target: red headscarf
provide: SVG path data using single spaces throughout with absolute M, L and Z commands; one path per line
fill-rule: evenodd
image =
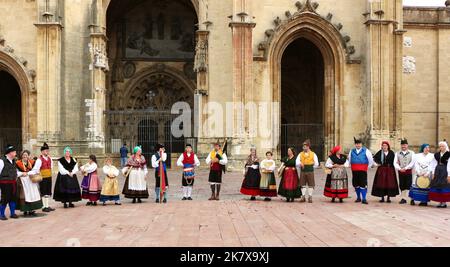
M 335 155 L 336 154 L 341 150 L 341 146 L 337 146 L 335 147 L 330 151 L 331 155 Z
M 389 142 L 387 141 L 383 141 L 382 143 L 382 147 L 385 143 L 388 147 L 388 149 L 389 151 L 391 147 Z

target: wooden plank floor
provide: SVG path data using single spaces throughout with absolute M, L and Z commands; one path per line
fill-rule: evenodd
M 31 219 L 25 218 L 0 222 L 1 239 L 0 246 L 38 246 L 42 247 L 55 246 L 147 246 L 170 247 L 174 246 L 193 247 L 258 247 L 262 246 L 285 247 L 396 246 L 450 246 L 450 209 L 441 210 L 434 207 L 421 207 L 398 204 L 399 198 L 393 199 L 393 204 L 378 203 L 378 199 L 369 197 L 369 206 L 354 203 L 354 192 L 343 204 L 331 202 L 322 196 L 325 177 L 320 169 L 316 173 L 316 181 L 319 186 L 316 190 L 313 204 L 303 203 L 286 203 L 280 198 L 276 198 L 271 202 L 258 201 L 252 202 L 246 197 L 239 194 L 242 178 L 240 173 L 227 173 L 224 178 L 221 201 L 207 201 L 210 192 L 207 181 L 208 173 L 200 170 L 194 191 L 194 201 L 181 201 L 181 179 L 178 171 L 169 171 L 170 184 L 169 203 L 164 205 L 154 203 L 153 198 L 154 192 L 150 191 L 152 198 L 141 204 L 131 204 L 129 200 L 123 200 L 124 205 L 119 207 L 114 205 L 91 207 L 84 206 L 84 202 L 77 203 L 75 209 L 63 209 L 60 203 L 51 203 L 58 210 L 50 214 Z M 149 186 L 153 191 L 154 179 L 151 172 L 149 179 Z M 373 177 L 373 169 L 368 177 Z

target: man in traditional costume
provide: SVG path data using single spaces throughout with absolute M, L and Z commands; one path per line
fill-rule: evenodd
M 192 192 L 195 180 L 195 168 L 200 166 L 200 162 L 197 156 L 193 151 L 192 145 L 187 144 L 184 153 L 180 155 L 176 165 L 183 168 L 182 179 L 183 201 L 189 200 L 193 200 L 192 197 Z
M 227 155 L 223 152 L 219 143 L 214 144 L 214 150 L 209 154 L 206 160 L 206 164 L 211 166 L 210 167 L 209 181 L 212 193 L 211 197 L 208 199 L 211 201 L 216 200 L 216 201 L 220 200 L 220 193 L 222 181 L 222 174 L 225 170 L 225 167 L 228 162 Z
M 148 187 L 146 177 L 148 173 L 146 158 L 142 154 L 142 149 L 140 146 L 136 146 L 133 151 L 135 153 L 128 160 L 126 166 L 122 171 L 126 178 L 126 179 L 122 193 L 126 196 L 124 198 L 133 199 L 132 203 L 142 203 L 142 199 L 147 199 L 149 196 Z
M 432 164 L 433 174 L 433 179 L 431 183 L 430 190 L 429 199 L 439 203 L 438 208 L 447 208 L 447 202 L 450 202 L 450 154 L 449 147 L 446 141 L 439 142 L 439 150 L 434 156 L 434 160 Z
M 39 189 L 38 183 L 33 181 L 31 178 L 33 168 L 35 161 L 29 157 L 32 155 L 29 151 L 26 150 L 21 153 L 21 159 L 16 162 L 17 169 L 25 175 L 20 177 L 17 181 L 17 190 L 18 194 L 17 203 L 17 208 L 24 213 L 25 218 L 28 216 L 33 217 L 37 216 L 36 214 L 36 210 L 41 209 L 43 206 Z
M 412 185 L 412 173 L 415 163 L 415 153 L 409 149 L 408 141 L 405 139 L 401 139 L 401 150 L 395 154 L 394 162 L 394 166 L 398 173 L 399 184 L 402 200 L 401 198 L 400 204 L 406 204 L 408 195 Z M 411 198 L 411 204 L 415 201 Z
M 81 167 L 80 169 L 84 176 L 82 182 L 81 186 L 82 190 L 82 198 L 88 200 L 86 206 L 97 206 L 97 202 L 100 198 L 101 190 L 101 183 L 98 175 L 97 168 L 98 170 L 97 160 L 95 155 L 89 155 L 89 162 Z
M 409 193 L 409 196 L 412 200 L 410 205 L 415 205 L 415 200 L 420 202 L 419 206 L 427 206 L 429 201 L 429 193 L 430 189 L 429 187 L 431 182 L 433 170 L 432 169 L 432 163 L 434 160 L 434 154 L 430 153 L 430 144 L 423 144 L 420 149 L 420 153 L 415 155 L 415 164 L 413 174 L 413 181 L 412 186 Z
M 27 175 L 17 170 L 15 161 L 16 155 L 16 151 L 15 147 L 11 145 L 7 145 L 5 150 L 5 154 L 0 160 L 0 185 L 1 195 L 0 216 L 0 220 L 6 221 L 7 219 L 5 215 L 6 208 L 9 204 L 10 214 L 10 218 L 15 219 L 19 219 L 15 212 L 16 210 L 17 186 L 17 177 Z
M 301 169 L 300 176 L 300 184 L 302 192 L 302 196 L 300 202 L 306 202 L 306 197 L 308 194 L 308 202 L 311 203 L 313 202 L 313 198 L 312 200 L 315 184 L 314 169 L 319 167 L 320 164 L 317 156 L 311 149 L 311 145 L 310 140 L 306 140 L 303 144 L 303 150 L 298 156 L 296 162 L 296 166 Z
M 391 203 L 390 198 L 399 195 L 399 188 L 396 176 L 395 171 L 394 163 L 395 153 L 391 150 L 389 142 L 383 140 L 381 150 L 376 153 L 374 157 L 374 161 L 376 166 L 378 167 L 375 176 L 372 189 L 372 195 L 381 198 L 380 203 L 385 203 L 385 197 L 387 197 L 386 203 Z
M 331 198 L 333 203 L 334 203 L 336 199 L 339 199 L 340 203 L 343 203 L 343 199 L 348 198 L 348 177 L 346 167 L 347 169 L 350 165 L 345 155 L 343 155 L 341 146 L 337 146 L 331 150 L 329 157 L 326 162 L 325 167 L 330 171 L 327 175 L 327 177 L 324 192 L 324 196 Z
M 245 164 L 244 175 L 244 179 L 241 188 L 240 192 L 244 195 L 251 196 L 251 201 L 256 201 L 256 196 L 260 195 L 260 185 L 261 179 L 260 166 L 260 162 L 257 156 L 256 148 L 252 147 L 249 155 Z
M 362 141 L 359 139 L 354 138 L 355 144 L 355 148 L 352 149 L 349 155 L 349 161 L 351 166 L 352 172 L 352 184 L 356 191 L 357 196 L 356 203 L 368 204 L 367 200 L 368 182 L 367 176 L 368 170 L 374 163 L 372 154 L 369 149 L 363 146 Z
M 266 159 L 263 160 L 260 165 L 261 169 L 260 193 L 260 197 L 265 197 L 265 201 L 271 201 L 271 197 L 275 197 L 278 195 L 277 190 L 277 185 L 275 177 L 276 164 L 274 160 L 273 159 L 273 153 L 269 151 L 269 152 L 266 153 Z
M 118 177 L 120 172 L 116 167 L 112 165 L 112 158 L 107 158 L 105 162 L 106 163 L 103 168 L 103 172 L 106 177 L 105 178 L 100 197 L 100 202 L 102 202 L 104 207 L 107 201 L 114 201 L 116 205 L 121 206 L 120 199 L 119 184 Z
M 49 204 L 50 200 L 52 196 L 52 173 L 53 163 L 52 159 L 49 155 L 49 146 L 45 142 L 41 148 L 41 154 L 36 161 L 32 173 L 34 175 L 40 174 L 43 179 L 39 184 L 39 188 L 42 199 L 43 205 L 42 212 L 51 212 L 56 210 L 51 208 Z
M 80 187 L 76 173 L 79 171 L 78 164 L 72 156 L 73 152 L 69 146 L 64 149 L 64 156 L 58 160 L 58 175 L 55 183 L 54 196 L 54 200 L 63 203 L 64 208 L 73 208 L 75 207 L 73 203 L 81 201 L 81 194 Z
M 167 172 L 166 162 L 167 158 L 167 153 L 165 153 L 165 146 L 162 144 L 158 144 L 156 148 L 156 153 L 152 157 L 152 166 L 155 170 L 155 185 L 156 203 L 160 203 L 161 194 L 163 196 L 162 203 L 167 203 L 167 191 L 169 187 Z M 161 182 L 161 174 L 164 178 L 163 185 Z M 163 189 L 163 194 L 160 193 Z

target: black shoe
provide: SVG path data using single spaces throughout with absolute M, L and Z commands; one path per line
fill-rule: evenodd
M 93 206 L 97 206 L 97 202 L 93 202 Z
M 387 201 L 387 203 L 391 203 L 391 200 L 388 196 Z
M 183 196 L 182 201 L 186 201 L 187 199 L 188 198 L 184 197 Z
M 357 203 L 361 203 L 363 201 L 360 199 L 358 199 L 354 202 Z
M 69 206 L 69 208 L 75 208 L 74 204 L 70 203 Z
M 105 201 L 103 204 L 102 202 L 102 206 L 106 206 L 106 205 Z
M 142 203 L 142 201 L 139 197 L 138 202 L 138 203 Z
M 64 209 L 67 209 L 68 207 L 68 206 L 65 202 L 64 204 Z
M 398 203 L 401 204 L 407 204 L 407 201 L 404 199 L 403 199 Z M 389 200 L 388 199 L 388 201 L 389 201 Z
M 42 211 L 46 213 L 49 213 L 50 211 L 50 209 L 48 208 L 43 208 Z
M 424 207 L 428 206 L 428 203 L 420 203 L 419 206 Z
M 122 205 L 122 203 L 116 202 L 115 205 L 120 206 Z
M 9 217 L 12 219 L 18 219 L 19 217 L 15 214 L 14 214 Z
M 0 217 L 0 220 L 3 221 L 7 221 L 8 220 L 7 217 L 3 216 L 4 217 Z
M 160 203 L 160 200 L 158 199 L 156 199 L 155 203 Z
M 335 203 L 335 198 L 332 198 L 331 202 L 334 203 Z
M 256 197 L 252 196 L 250 200 L 252 201 L 256 201 Z
M 344 203 L 344 200 L 342 199 L 338 200 L 341 202 L 339 203 Z
M 52 212 L 56 210 L 50 207 L 46 208 L 51 212 Z
M 385 202 L 385 199 L 383 198 L 378 202 L 383 203 Z
M 24 212 L 23 216 L 24 214 L 24 217 L 28 217 L 28 212 Z
M 264 201 L 269 202 L 271 201 L 271 198 L 265 198 Z
M 164 198 L 163 203 L 167 203 L 167 199 L 165 199 Z
M 132 203 L 135 204 L 136 203 L 136 199 L 133 199 Z
M 187 200 L 192 201 L 193 200 L 192 197 L 188 197 Z
M 32 212 L 28 215 L 31 217 L 37 217 L 37 216 L 36 212 Z
M 411 206 L 415 206 L 415 201 L 413 200 L 411 200 L 410 203 Z
M 365 205 L 369 205 L 368 204 L 367 200 L 363 200 L 361 203 Z
M 290 199 L 288 198 L 287 197 L 286 202 L 290 202 Z
M 92 202 L 88 202 L 87 201 L 86 206 L 91 206 L 92 204 Z

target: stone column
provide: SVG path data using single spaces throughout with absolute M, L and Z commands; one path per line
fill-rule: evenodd
M 402 58 L 403 48 L 402 41 L 404 32 L 402 18 L 403 15 L 402 0 L 382 0 L 380 1 L 368 1 L 368 12 L 365 14 L 367 19 L 366 23 L 368 35 L 368 54 L 367 52 L 368 64 L 367 69 L 369 80 L 369 84 L 371 99 L 371 127 L 369 145 L 373 150 L 379 149 L 382 140 L 391 141 L 393 147 L 397 145 L 399 137 L 401 139 L 401 99 L 402 77 Z
M 106 77 L 105 73 L 109 71 L 109 65 L 107 53 L 107 43 L 106 28 L 102 22 L 102 14 L 99 12 L 103 9 L 102 0 L 93 0 L 91 8 L 91 24 L 89 25 L 90 33 L 90 38 L 89 49 L 91 57 L 91 62 L 89 66 L 90 74 L 90 98 L 85 100 L 87 113 L 86 114 L 86 128 L 88 147 L 91 151 L 93 150 L 99 153 L 104 152 L 105 144 L 105 117 L 104 112 L 106 108 Z
M 61 87 L 61 35 L 63 28 L 61 22 L 63 3 L 58 0 L 37 0 L 38 12 L 38 22 L 34 24 L 37 28 L 37 49 L 36 53 L 37 57 L 36 85 L 37 89 L 37 121 L 38 142 L 49 142 L 54 144 L 59 142 L 61 137 L 60 115 L 61 111 L 60 107 Z

